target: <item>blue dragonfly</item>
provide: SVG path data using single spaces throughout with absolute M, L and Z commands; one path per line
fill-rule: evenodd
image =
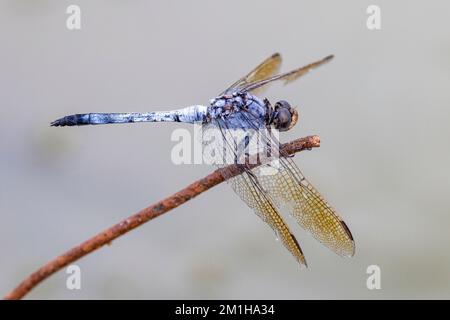
M 182 122 L 202 125 L 202 141 L 204 146 L 214 150 L 214 154 L 223 160 L 229 156 L 237 163 L 237 159 L 245 158 L 239 165 L 239 175 L 228 173 L 226 169 L 221 171 L 227 181 L 244 202 L 265 222 L 273 229 L 277 237 L 296 259 L 301 266 L 307 266 L 305 257 L 299 244 L 280 214 L 284 210 L 290 213 L 304 229 L 323 244 L 339 255 L 350 257 L 354 255 L 355 249 L 354 239 L 347 225 L 306 178 L 290 156 L 273 147 L 279 145 L 278 137 L 273 133 L 287 131 L 294 127 L 298 120 L 298 111 L 286 101 L 281 100 L 272 105 L 268 99 L 262 99 L 258 97 L 270 83 L 280 80 L 286 84 L 296 80 L 313 69 L 331 60 L 332 55 L 286 73 L 278 74 L 282 60 L 280 54 L 275 53 L 261 63 L 249 73 L 235 82 L 206 105 L 195 105 L 176 110 L 141 113 L 90 113 L 69 115 L 51 122 L 51 126 L 74 126 L 108 124 L 146 122 Z M 249 147 L 250 137 L 255 137 L 270 153 L 270 160 L 259 166 L 250 166 L 247 161 L 253 153 Z M 219 168 L 227 168 L 226 162 L 212 161 Z M 210 139 L 217 136 L 222 139 Z

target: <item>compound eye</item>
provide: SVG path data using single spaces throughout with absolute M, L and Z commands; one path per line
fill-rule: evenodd
M 277 115 L 275 123 L 275 128 L 280 131 L 285 131 L 289 129 L 291 124 L 292 118 L 291 114 L 288 108 L 281 108 L 277 110 Z
M 290 105 L 287 101 L 283 100 L 279 100 L 281 101 L 276 102 L 275 106 L 275 110 L 283 108 L 288 109 L 292 108 L 291 107 Z

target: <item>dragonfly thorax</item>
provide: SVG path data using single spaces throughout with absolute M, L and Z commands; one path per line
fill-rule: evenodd
M 225 121 L 231 129 L 235 128 L 248 129 L 260 129 L 267 126 L 271 126 L 280 131 L 286 131 L 290 129 L 297 123 L 298 117 L 298 113 L 288 102 L 283 100 L 276 102 L 275 107 L 271 106 L 270 102 L 266 99 L 263 100 L 247 92 L 236 91 L 232 93 L 222 95 L 211 100 L 207 113 L 207 121 L 213 119 L 219 119 Z
M 230 128 L 258 129 L 267 125 L 268 115 L 268 109 L 264 101 L 257 97 L 247 92 L 241 92 L 237 91 L 232 93 L 222 95 L 211 100 L 208 110 L 208 119 L 213 119 L 226 121 Z

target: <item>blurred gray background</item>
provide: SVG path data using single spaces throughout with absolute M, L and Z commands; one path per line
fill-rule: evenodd
M 450 26 L 448 1 L 265 1 L 251 2 L 234 1 L 35 1 L 0 0 L 0 253 L 0 291 L 2 296 L 43 263 L 120 220 L 169 195 L 213 170 L 205 165 L 173 165 L 171 158 L 173 124 L 146 124 L 68 128 L 49 128 L 50 121 L 68 114 L 90 112 L 153 111 L 204 103 L 273 52 L 282 52 L 284 71 L 333 53 L 336 60 L 290 86 L 272 85 L 266 96 L 271 99 L 286 99 L 299 107 L 302 122 L 284 137 L 284 141 L 311 134 L 321 135 L 322 147 L 295 156 L 296 163 L 347 222 L 356 240 L 356 256 L 351 259 L 342 259 L 305 234 L 292 218 L 287 220 L 302 246 L 310 268 L 302 271 L 270 229 L 244 205 L 225 183 L 221 185 L 77 262 L 82 271 L 82 290 L 66 290 L 66 273 L 62 270 L 34 290 L 26 297 L 50 299 L 111 298 L 289 298 L 450 298 L 450 216 L 449 207 L 450 161 L 449 142 Z M 70 32 L 66 27 L 66 7 L 72 3 L 82 7 L 82 30 Z M 374 32 L 366 28 L 366 9 L 371 3 L 381 6 L 382 29 Z M 366 289 L 366 268 L 373 264 L 381 266 L 381 290 Z

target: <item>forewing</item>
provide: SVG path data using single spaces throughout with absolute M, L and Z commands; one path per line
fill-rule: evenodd
M 330 61 L 333 57 L 333 55 L 330 55 L 322 59 L 314 62 L 302 67 L 293 70 L 289 72 L 277 75 L 270 77 L 254 82 L 248 84 L 241 87 L 241 91 L 249 91 L 254 92 L 261 89 L 264 86 L 274 81 L 280 80 L 284 80 L 285 84 L 292 82 L 296 80 L 310 71 Z
M 261 63 L 255 68 L 246 75 L 238 80 L 226 89 L 222 94 L 230 91 L 237 90 L 248 85 L 270 77 L 278 73 L 281 65 L 282 59 L 280 53 L 275 53 Z M 260 94 L 263 88 L 259 90 L 255 90 L 255 94 Z
M 224 177 L 243 201 L 265 222 L 273 229 L 277 237 L 303 267 L 307 265 L 301 249 L 296 239 L 280 215 L 270 197 L 263 188 L 260 183 L 257 176 L 254 175 L 246 164 L 238 165 L 240 172 L 239 176 L 225 169 L 230 163 L 218 163 L 217 158 L 213 161 L 206 159 L 217 167 L 222 169 L 222 173 Z M 223 139 L 223 143 L 213 143 L 213 149 L 223 158 L 229 158 L 223 153 L 231 153 L 233 157 L 238 157 L 236 150 L 239 143 L 231 132 L 222 120 L 213 120 L 212 123 L 204 125 L 203 130 L 203 141 L 206 143 L 211 140 L 211 135 L 218 137 L 217 130 L 219 130 Z M 203 156 L 208 158 L 208 154 Z

